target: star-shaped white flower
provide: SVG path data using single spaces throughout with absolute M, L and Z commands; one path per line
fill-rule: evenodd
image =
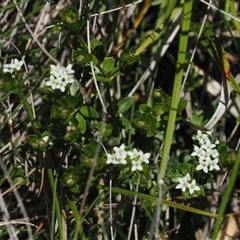
M 59 80 L 52 75 L 51 75 L 49 79 L 50 80 L 45 83 L 46 86 L 50 86 L 53 90 L 58 89 L 58 82 Z
M 3 70 L 4 72 L 8 72 L 12 73 L 15 69 L 19 71 L 24 63 L 24 61 L 22 60 L 19 61 L 18 59 L 11 59 L 11 63 L 9 64 L 3 64 Z
M 4 73 L 8 72 L 12 73 L 14 69 L 12 68 L 10 64 L 4 64 L 3 67 L 3 72 L 6 72 Z
M 211 148 L 209 151 L 205 150 L 203 150 L 201 156 L 199 156 L 199 162 L 201 160 L 210 161 L 211 159 L 211 150 L 210 152 Z
M 125 148 L 125 144 L 123 144 L 119 147 L 113 147 L 113 149 L 115 152 L 117 154 L 122 155 L 120 154 L 125 154 L 126 153 Z
M 146 162 L 144 163 L 149 164 L 149 161 L 150 153 L 146 153 L 144 154 L 141 150 L 140 153 L 140 161 L 142 162 Z
M 216 147 L 216 144 L 211 143 L 210 139 L 207 139 L 203 145 L 201 147 L 206 150 L 208 150 L 212 149 Z
M 65 69 L 66 73 L 69 75 L 70 75 L 74 74 L 74 70 L 72 70 L 72 64 L 69 64 Z
M 197 135 L 193 136 L 193 139 L 199 141 L 200 144 L 203 144 L 205 142 L 208 137 L 208 135 L 199 130 L 197 131 Z
M 189 182 L 187 181 L 190 181 L 191 178 L 189 173 L 187 174 L 183 177 L 181 179 L 179 176 L 178 180 L 179 184 L 174 188 L 179 189 L 181 189 L 183 193 L 184 192 L 185 192 L 188 187 Z
M 213 149 L 212 148 L 211 153 L 212 158 L 217 158 L 219 156 L 219 152 L 215 149 Z
M 191 156 L 195 156 L 199 157 L 203 155 L 204 151 L 203 149 L 198 147 L 199 146 L 194 145 L 194 150 L 191 154 Z
M 220 170 L 220 167 L 218 165 L 218 158 L 215 159 L 210 161 L 209 166 L 209 171 L 218 170 Z
M 143 170 L 142 163 L 140 160 L 132 160 L 132 164 L 131 171 L 136 171 L 137 170 L 142 171 Z
M 189 182 L 187 186 L 189 190 L 190 195 L 191 193 L 192 195 L 194 191 L 199 191 L 200 189 L 200 187 L 196 185 L 196 181 L 197 180 L 193 179 L 190 184 Z
M 67 84 L 63 81 L 59 81 L 56 88 L 62 90 L 60 91 L 65 92 L 65 89 Z
M 11 60 L 11 64 L 13 68 L 13 69 L 17 69 L 19 71 L 24 63 L 23 60 L 20 60 L 20 61 L 17 59 L 13 59 Z
M 133 151 L 128 151 L 127 153 L 130 157 L 130 159 L 139 159 L 140 157 L 140 152 L 135 148 L 134 147 Z
M 111 154 L 107 153 L 107 162 L 105 163 L 110 164 L 112 163 L 113 164 L 118 164 L 117 160 L 116 162 L 115 154 Z
M 116 159 L 116 160 L 118 163 L 119 164 L 127 164 L 126 157 L 126 155 L 125 154 L 121 155 L 116 155 L 115 153 Z
M 58 89 L 59 89 L 63 92 L 65 92 L 65 87 L 66 89 L 67 84 L 72 83 L 75 81 L 74 78 L 73 73 L 74 75 L 74 70 L 70 69 L 72 68 L 72 64 L 69 64 L 66 68 L 58 64 L 56 66 L 51 64 L 50 67 L 50 81 L 47 82 L 46 85 L 51 87 L 53 90 Z
M 196 168 L 196 170 L 202 170 L 206 173 L 208 173 L 208 167 L 210 163 L 211 160 L 209 159 L 205 160 L 201 159 L 199 160 L 199 164 Z

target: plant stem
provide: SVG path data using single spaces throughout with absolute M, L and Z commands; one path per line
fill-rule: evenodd
M 213 237 L 212 235 L 211 239 L 217 239 L 217 236 L 219 232 L 222 222 L 224 213 L 231 194 L 237 178 L 240 166 L 240 149 L 239 147 L 238 152 L 230 177 L 229 182 L 225 191 L 223 195 L 222 194 L 222 199 L 217 216 L 218 216 L 217 218 L 213 232 Z
M 182 84 L 183 72 L 184 64 L 186 59 L 186 55 L 188 39 L 188 33 L 190 28 L 190 24 L 192 12 L 192 8 L 193 2 L 192 0 L 186 0 L 185 2 L 184 0 L 183 11 L 183 15 L 181 25 L 181 33 L 180 37 L 178 54 L 178 58 L 174 83 L 172 96 L 171 107 L 169 114 L 169 118 L 167 126 L 167 128 L 165 136 L 165 141 L 163 149 L 163 153 L 162 160 L 160 164 L 160 171 L 159 175 L 160 179 L 164 179 L 168 163 L 170 150 L 174 131 L 178 105 L 180 97 L 181 86 Z
M 59 238 L 61 240 L 65 240 L 64 237 L 63 230 L 62 219 L 62 215 L 61 213 L 59 201 L 57 197 L 56 188 L 57 180 L 56 178 L 56 183 L 55 183 L 52 170 L 48 161 L 50 161 L 49 157 L 44 160 L 47 162 L 47 173 L 50 185 L 51 190 L 53 195 L 53 205 L 56 208 L 52 210 L 54 211 L 55 209 L 56 212 L 58 222 Z M 55 228 L 51 229 L 53 231 L 54 229 Z
M 86 238 L 83 230 L 82 223 L 81 219 L 80 218 L 79 212 L 77 208 L 74 199 L 73 201 L 70 195 L 72 193 L 68 192 L 67 195 L 68 202 L 71 209 L 76 222 L 76 228 L 78 232 L 80 235 L 81 236 L 77 236 L 77 231 L 74 237 L 74 239 L 77 239 L 86 240 Z

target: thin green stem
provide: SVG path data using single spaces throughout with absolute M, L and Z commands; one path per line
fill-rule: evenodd
M 237 157 L 234 164 L 230 177 L 229 182 L 225 191 L 223 195 L 222 194 L 222 199 L 217 216 L 218 216 L 214 227 L 212 239 L 216 239 L 220 229 L 225 211 L 227 204 L 231 195 L 239 172 L 240 164 L 240 149 L 239 147 Z
M 72 200 L 71 196 L 70 198 L 70 193 L 67 193 L 67 197 L 69 205 L 71 209 L 76 222 L 76 227 L 77 231 L 79 234 L 79 236 L 76 232 L 74 239 L 79 239 L 79 238 L 83 240 L 86 240 L 86 237 L 83 230 L 82 223 L 81 219 L 80 218 L 79 212 L 76 205 L 74 200 Z
M 56 211 L 57 219 L 58 223 L 59 237 L 60 240 L 64 240 L 63 228 L 62 221 L 62 216 L 60 208 L 60 206 L 56 191 L 55 184 L 56 184 L 54 180 L 53 172 L 48 161 L 50 161 L 50 159 L 46 158 L 45 160 L 47 163 L 47 173 L 50 185 L 51 190 L 53 195 L 53 201 L 54 201 L 53 205 L 55 205 L 55 209 L 54 210 Z M 53 231 L 54 228 L 50 229 Z
M 238 15 L 233 1 L 227 1 L 230 7 L 231 14 L 235 17 L 238 18 Z M 235 26 L 239 35 L 240 35 L 240 24 L 237 20 L 233 19 L 233 23 Z
M 27 113 L 27 115 L 35 131 L 41 127 L 41 124 L 40 123 L 36 118 L 33 113 L 31 105 L 27 102 L 27 97 L 29 96 L 25 96 L 21 93 L 19 93 L 19 95 L 25 110 Z
M 55 217 L 56 201 L 56 194 L 53 194 L 53 199 L 52 210 L 51 223 L 50 227 L 51 231 L 50 232 L 50 239 L 53 240 L 54 240 L 54 231 L 53 231 L 55 223 Z M 57 177 L 54 184 L 54 188 L 53 193 L 56 193 L 57 185 Z
M 170 150 L 173 137 L 173 131 L 174 133 L 177 111 L 179 101 L 183 75 L 183 70 L 184 64 L 186 60 L 186 55 L 188 39 L 188 34 L 190 27 L 191 18 L 193 1 L 191 0 L 186 0 L 188 1 L 184 1 L 183 10 L 183 15 L 181 25 L 181 32 L 179 44 L 178 56 L 177 67 L 177 71 L 175 75 L 173 90 L 172 96 L 171 107 L 169 114 L 169 118 L 167 126 L 167 128 L 165 136 L 165 140 L 163 149 L 163 153 L 162 160 L 160 164 L 160 179 L 164 179 L 168 163 Z

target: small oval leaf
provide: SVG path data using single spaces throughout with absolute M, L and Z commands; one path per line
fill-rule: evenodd
M 120 114 L 118 113 L 122 113 L 124 112 L 130 108 L 134 101 L 134 98 L 132 97 L 127 97 L 123 99 L 118 103 L 118 112 L 116 113 Z
M 93 108 L 88 106 L 84 106 L 80 108 L 80 112 L 84 117 L 91 118 L 98 118 L 98 114 L 96 110 Z
M 69 88 L 71 96 L 75 96 L 77 92 L 79 89 L 79 83 L 76 81 L 74 81 L 70 86 L 70 90 Z
M 115 61 L 113 57 L 105 57 L 103 61 L 102 66 L 104 70 L 106 73 L 110 73 L 113 69 L 114 67 Z
M 78 120 L 78 125 L 80 129 L 80 132 L 83 134 L 86 130 L 86 123 L 84 118 L 78 113 L 76 115 L 77 122 Z

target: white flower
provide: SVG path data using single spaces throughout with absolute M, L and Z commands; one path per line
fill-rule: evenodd
M 112 163 L 113 164 L 118 164 L 117 160 L 116 162 L 115 154 L 111 154 L 107 153 L 107 162 L 105 163 L 110 164 Z
M 66 75 L 68 76 L 64 76 L 66 77 L 64 78 L 66 83 L 73 83 L 75 81 L 73 76 L 71 75 Z
M 43 141 L 48 142 L 49 140 L 49 136 L 44 136 L 42 139 Z
M 138 170 L 142 171 L 143 170 L 142 163 L 144 163 L 148 164 L 149 162 L 150 153 L 146 153 L 144 154 L 140 149 L 139 151 L 135 148 L 134 147 L 133 151 L 128 151 L 127 153 L 132 161 L 130 162 L 132 162 L 132 166 L 131 170 L 133 171 Z
M 118 163 L 119 164 L 127 164 L 126 157 L 126 155 L 124 154 L 122 155 L 117 155 L 119 156 L 115 155 L 116 156 L 116 160 Z
M 50 69 L 50 74 L 56 77 L 57 78 L 61 78 L 64 72 L 63 71 L 63 67 L 59 64 L 57 64 L 57 66 L 51 64 L 50 66 L 51 70 Z
M 194 191 L 199 191 L 200 189 L 200 187 L 196 185 L 196 180 L 194 179 L 193 178 L 191 182 L 191 178 L 189 173 L 184 176 L 185 177 L 180 178 L 179 176 L 178 180 L 179 184 L 174 188 L 179 189 L 181 189 L 184 193 L 187 190 L 189 190 L 189 193 L 192 194 L 193 194 Z
M 72 68 L 72 64 L 69 64 L 66 68 L 58 64 L 56 66 L 51 64 L 50 67 L 50 76 L 49 81 L 46 82 L 46 85 L 51 87 L 53 90 L 58 89 L 59 89 L 63 92 L 65 92 L 65 87 L 66 89 L 67 84 L 72 83 L 75 81 L 74 78 L 73 73 L 74 75 L 74 70 L 70 69 Z
M 19 61 L 17 60 L 19 59 L 14 59 L 10 61 L 12 62 L 11 63 L 13 68 L 18 70 L 19 71 L 24 63 L 23 60 Z
M 203 134 L 202 131 L 198 130 L 197 133 L 197 135 L 193 136 L 193 139 L 199 141 L 200 144 L 203 144 L 206 140 L 208 137 L 208 135 L 207 134 Z
M 196 180 L 194 179 L 193 178 L 192 182 L 187 185 L 188 189 L 189 189 L 189 193 L 192 194 L 193 194 L 194 191 L 199 191 L 200 189 L 200 187 L 196 185 Z
M 62 90 L 60 91 L 65 92 L 66 83 L 63 81 L 59 81 L 56 86 L 56 88 Z
M 115 153 L 111 154 L 107 153 L 107 164 L 111 164 L 110 163 L 118 165 L 116 164 L 127 164 L 126 158 L 127 156 L 127 152 L 125 150 L 125 145 L 123 144 L 119 147 L 114 147 L 113 149 Z
M 188 181 L 192 178 L 190 178 L 190 174 L 189 173 L 185 175 L 185 176 L 181 178 L 179 176 L 178 180 L 179 184 L 174 188 L 179 189 L 181 189 L 184 193 L 188 187 L 188 183 L 189 185 Z
M 11 59 L 11 63 L 9 64 L 3 64 L 3 70 L 4 72 L 8 72 L 12 73 L 15 69 L 19 71 L 24 63 L 24 61 L 22 60 L 19 61 L 18 59 Z
M 208 138 L 203 145 L 201 147 L 204 149 L 208 150 L 212 149 L 216 147 L 216 144 L 212 144 L 210 140 Z
M 210 159 L 204 160 L 205 159 L 200 159 L 199 162 L 199 164 L 196 168 L 196 170 L 202 170 L 206 173 L 208 173 L 208 167 L 210 163 L 211 160 Z
M 218 151 L 216 149 L 212 149 L 211 151 L 211 155 L 213 158 L 217 158 L 219 155 Z
M 10 64 L 4 64 L 3 67 L 3 72 L 6 72 L 4 73 L 8 72 L 12 73 L 14 69 L 12 68 Z
M 203 150 L 202 153 L 201 157 L 200 155 L 199 157 L 199 161 L 202 160 L 210 161 L 211 159 L 211 151 L 207 151 Z
M 135 148 L 134 147 L 133 151 L 128 151 L 127 153 L 130 157 L 132 159 L 139 159 L 140 155 L 139 151 Z
M 200 131 L 198 131 L 196 135 L 192 139 L 199 140 L 200 146 L 201 147 L 194 145 L 194 150 L 191 155 L 192 156 L 197 156 L 198 158 L 199 163 L 196 168 L 196 170 L 203 170 L 206 174 L 210 171 L 216 170 L 220 170 L 220 168 L 218 165 L 218 160 L 219 154 L 216 148 L 215 148 L 218 143 L 219 145 L 219 141 L 217 139 L 213 144 L 208 136 L 212 136 L 212 131 L 206 132 L 206 134 L 204 134 Z
M 194 145 L 194 150 L 191 155 L 191 156 L 195 156 L 199 157 L 203 155 L 204 150 L 203 149 L 198 147 L 199 146 Z
M 125 145 L 123 144 L 119 147 L 113 147 L 114 153 L 112 154 L 107 153 L 107 164 L 117 164 L 115 165 L 122 164 L 127 164 L 127 159 L 126 161 L 127 155 L 130 157 L 132 166 L 131 169 L 131 171 L 135 171 L 137 170 L 142 171 L 143 169 L 142 163 L 149 163 L 149 161 L 150 153 L 146 153 L 144 154 L 140 149 L 138 152 L 138 150 L 134 148 L 133 151 L 125 151 Z
M 220 167 L 218 165 L 218 158 L 215 159 L 210 161 L 209 166 L 209 171 L 218 170 L 220 170 Z
M 126 153 L 125 149 L 125 145 L 123 144 L 119 147 L 113 147 L 113 149 L 117 155 L 118 154 L 121 155 Z
M 142 151 L 140 151 L 140 161 L 143 162 L 147 163 L 148 165 L 149 161 L 150 153 L 145 153 L 144 155 Z
M 72 64 L 69 64 L 65 69 L 65 70 L 68 76 L 69 75 L 74 74 L 74 70 L 72 70 Z
M 118 162 L 119 163 L 123 164 L 127 164 L 126 158 L 127 156 L 127 152 L 125 150 L 125 145 L 123 144 L 119 147 L 114 147 L 113 149 L 115 152 L 116 159 Z
M 213 136 L 212 135 L 213 130 L 209 130 L 211 131 L 206 131 L 206 132 L 209 136 Z
M 143 170 L 142 163 L 140 160 L 133 160 L 132 162 L 132 166 L 131 171 L 136 171 L 137 170 L 142 171 Z
M 59 79 L 55 78 L 52 74 L 49 79 L 50 80 L 45 83 L 47 85 L 45 86 L 50 86 L 53 90 L 58 89 L 58 80 Z

